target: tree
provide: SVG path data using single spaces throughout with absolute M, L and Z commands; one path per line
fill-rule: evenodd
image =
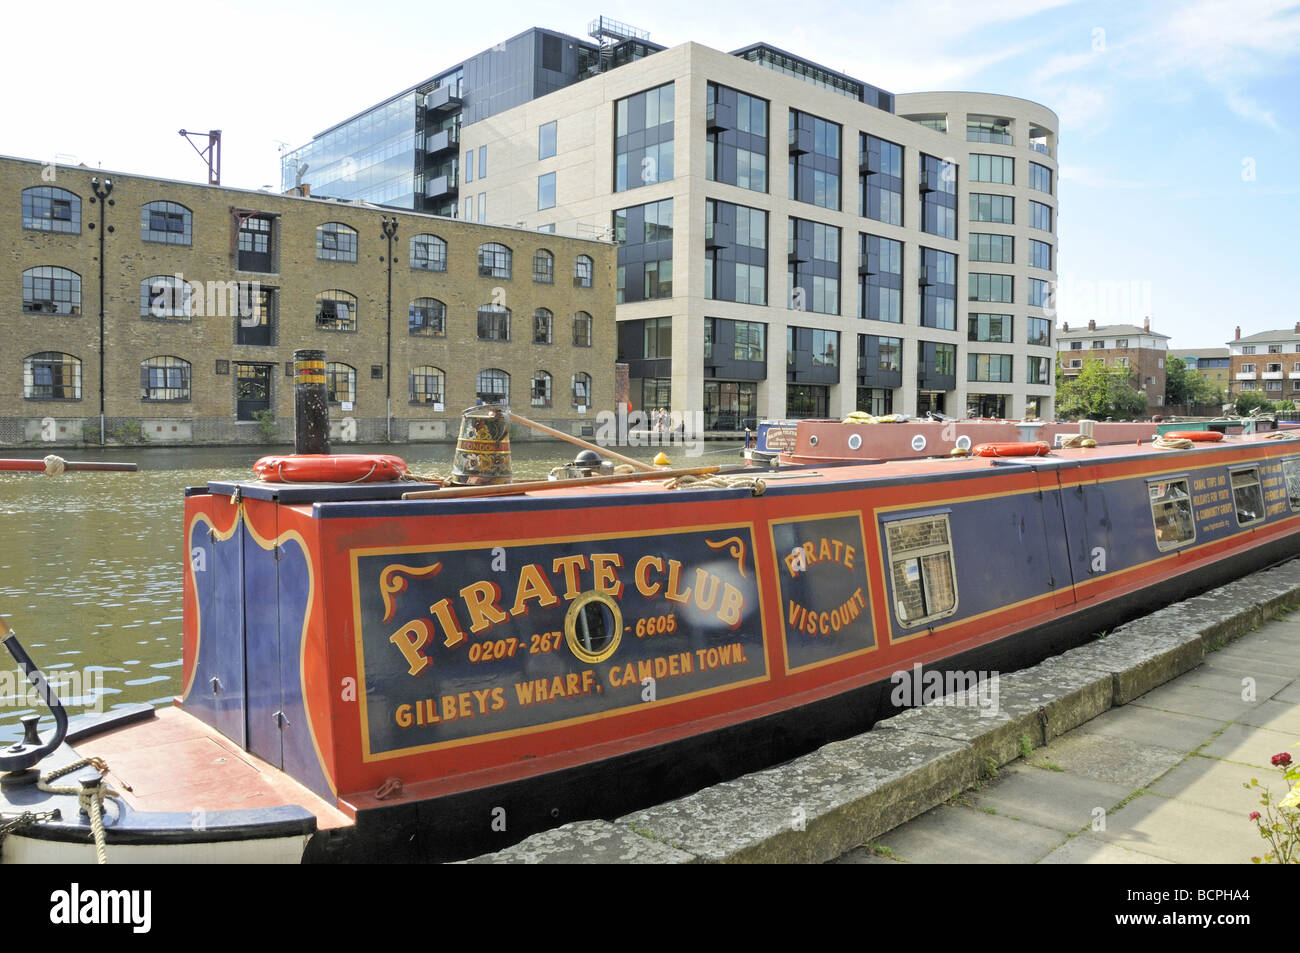
M 1274 407 L 1266 401 L 1258 390 L 1242 390 L 1236 399 L 1236 409 L 1238 414 L 1248 415 L 1254 411 L 1258 411 L 1266 413 L 1273 412 Z
M 1166 382 L 1165 405 L 1186 405 L 1192 403 L 1189 378 L 1193 376 L 1188 373 L 1185 362 L 1179 358 L 1171 358 L 1166 361 Z
M 1221 405 L 1224 399 L 1223 390 L 1207 378 L 1187 369 L 1184 360 L 1177 358 L 1171 358 L 1166 363 L 1166 381 L 1165 404 L 1169 406 L 1204 405 Z
M 1086 417 L 1096 419 L 1137 417 L 1146 415 L 1147 398 L 1131 386 L 1131 369 L 1122 366 L 1108 367 L 1102 359 L 1090 359 L 1076 377 L 1068 379 L 1058 371 L 1056 405 L 1058 417 Z

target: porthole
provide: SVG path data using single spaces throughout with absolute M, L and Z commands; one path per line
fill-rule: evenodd
M 956 448 L 965 451 L 969 451 L 972 445 L 972 442 L 970 437 L 966 435 L 961 435 L 956 438 L 955 444 Z
M 809 440 L 810 446 L 814 447 L 818 445 L 819 441 L 819 437 L 815 434 L 810 436 Z
M 914 451 L 919 452 L 925 449 L 927 444 L 925 436 L 921 434 L 915 434 L 911 440 L 910 446 Z
M 855 451 L 861 448 L 862 442 L 861 435 L 856 433 L 849 436 L 848 441 L 848 445 L 850 449 Z
M 567 646 L 580 661 L 590 664 L 603 662 L 613 654 L 620 642 L 623 629 L 621 610 L 617 602 L 607 595 L 592 590 L 577 597 L 569 607 L 564 621 Z

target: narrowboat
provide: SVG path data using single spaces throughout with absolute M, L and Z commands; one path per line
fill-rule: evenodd
M 746 443 L 743 449 L 743 457 L 746 463 L 759 466 L 771 466 L 778 462 L 781 453 L 794 451 L 796 434 L 799 420 L 779 420 L 759 419 L 754 434 L 746 433 Z
M 1147 441 L 1167 432 L 1213 431 L 1227 435 L 1247 435 L 1282 429 L 1272 417 L 1254 417 L 1192 422 L 1128 421 L 1085 421 L 1074 423 L 1031 419 L 1020 421 L 971 418 L 947 418 L 936 414 L 920 420 L 897 415 L 876 418 L 858 413 L 841 420 L 762 421 L 754 449 L 746 448 L 745 460 L 768 465 L 923 458 L 967 451 L 975 444 L 1043 440 L 1058 448 L 1065 439 L 1083 431 L 1099 444 L 1131 444 Z
M 477 466 L 487 483 L 432 491 L 410 480 L 399 457 L 329 457 L 321 358 L 297 364 L 300 458 L 258 461 L 259 480 L 215 481 L 187 490 L 184 501 L 182 688 L 172 708 L 137 706 L 73 724 L 2 619 L 0 638 L 54 710 L 55 728 L 42 736 L 32 715 L 22 741 L 0 752 L 0 855 L 6 862 L 143 861 L 449 861 L 508 846 L 537 831 L 582 818 L 615 817 L 863 731 L 892 710 L 893 673 L 1009 672 L 1064 650 L 1125 619 L 1300 553 L 1300 444 L 1293 439 L 1203 434 L 1184 441 L 1071 448 L 990 444 L 965 457 L 801 464 L 785 468 L 654 472 L 511 484 L 502 478 L 501 444 L 467 414 L 455 465 Z M 348 482 L 279 483 L 287 465 L 306 478 Z
M 516 495 L 420 500 L 409 482 L 298 485 L 214 481 L 185 497 L 183 688 L 173 710 L 131 710 L 70 732 L 34 771 L 98 757 L 109 768 L 104 837 L 109 860 L 447 860 L 502 847 L 548 825 L 622 813 L 865 729 L 889 710 L 889 675 L 900 670 L 1007 671 L 1063 650 L 1103 627 L 1300 552 L 1300 444 L 1288 439 L 1229 437 L 1178 451 L 1136 445 L 1057 450 L 1037 457 L 940 459 L 796 466 L 724 487 L 670 488 L 663 480 L 539 489 Z M 92 860 L 90 825 L 73 796 L 5 780 L 4 814 L 61 809 L 10 833 L 3 843 L 5 861 Z M 93 764 L 68 775 L 94 784 L 100 776 Z M 0 768 L 21 768 L 11 749 L 0 754 Z

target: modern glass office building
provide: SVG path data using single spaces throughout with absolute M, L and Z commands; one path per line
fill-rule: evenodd
M 993 94 L 944 92 L 896 94 L 763 42 L 726 53 L 690 42 L 666 49 L 635 28 L 602 19 L 592 22 L 590 39 L 531 29 L 328 131 L 285 160 L 286 189 L 304 160 L 312 192 L 378 201 L 361 190 L 381 181 L 416 208 L 454 217 L 616 242 L 619 360 L 628 365 L 633 405 L 703 413 L 706 427 L 732 431 L 761 417 L 840 416 L 851 411 L 996 417 L 1051 416 L 1054 396 L 1054 288 L 1057 271 L 1057 116 L 1036 102 Z M 351 131 L 394 103 L 414 137 L 411 152 L 399 145 L 381 172 L 380 134 Z M 352 179 L 317 177 L 305 155 L 320 148 L 327 176 L 353 159 Z M 388 176 L 409 161 L 409 188 Z M 333 144 L 344 136 L 359 144 L 344 156 Z
M 609 69 L 629 63 L 664 48 L 649 42 L 645 32 L 602 17 L 591 24 L 593 41 L 536 28 L 529 29 L 319 133 L 311 142 L 282 156 L 282 192 L 307 182 L 314 194 L 484 221 L 475 203 L 463 215 L 458 199 L 462 191 L 473 198 L 472 183 L 482 179 L 486 157 L 461 152 L 461 126 L 480 121 Z

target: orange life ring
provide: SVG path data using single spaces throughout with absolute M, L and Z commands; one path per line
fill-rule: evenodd
M 1222 440 L 1224 436 L 1220 431 L 1187 431 L 1167 432 L 1161 436 L 1167 439 L 1183 439 L 1190 440 L 1194 442 L 1216 442 Z
M 389 482 L 403 478 L 408 470 L 404 460 L 396 456 L 376 454 L 294 454 L 282 456 L 269 456 L 259 459 L 253 466 L 254 473 L 263 481 L 281 483 L 354 483 Z
M 990 443 L 975 446 L 970 451 L 974 456 L 990 457 L 1044 456 L 1050 452 L 1050 447 L 1045 441 L 1031 442 Z

